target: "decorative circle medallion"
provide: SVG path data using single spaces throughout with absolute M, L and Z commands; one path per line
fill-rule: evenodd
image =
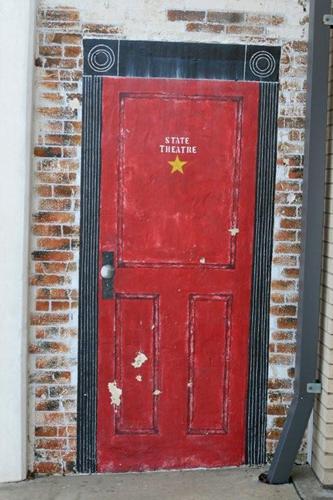
M 87 59 L 89 65 L 92 70 L 96 72 L 103 73 L 109 71 L 114 65 L 116 60 L 114 52 L 110 47 L 104 44 L 100 44 L 95 46 L 89 51 Z
M 250 58 L 249 65 L 251 70 L 254 75 L 260 78 L 267 78 L 271 76 L 274 72 L 276 68 L 276 62 L 272 54 L 266 51 L 259 51 L 252 55 L 251 60 Z

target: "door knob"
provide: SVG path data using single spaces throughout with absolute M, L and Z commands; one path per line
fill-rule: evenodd
M 102 278 L 106 279 L 110 279 L 113 277 L 114 271 L 114 267 L 109 264 L 105 264 L 107 265 L 103 265 L 100 272 Z
M 114 299 L 114 281 L 116 268 L 115 267 L 115 263 L 114 252 L 104 251 L 102 253 L 102 263 L 101 261 L 102 266 L 100 270 L 100 274 L 102 278 L 102 295 L 103 299 Z

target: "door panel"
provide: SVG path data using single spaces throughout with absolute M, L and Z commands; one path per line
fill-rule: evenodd
M 188 384 L 189 400 L 189 406 L 188 410 L 189 420 L 188 431 L 193 434 L 222 433 L 228 433 L 228 382 L 229 370 L 228 366 L 231 328 L 231 309 L 232 297 L 223 295 L 190 296 L 189 344 L 189 380 Z
M 100 252 L 115 252 L 114 299 L 104 299 L 100 290 L 99 306 L 98 420 L 97 441 L 99 471 L 119 471 L 182 467 L 214 467 L 244 463 L 250 303 L 252 268 L 259 84 L 215 81 L 105 78 L 103 82 L 103 108 Z

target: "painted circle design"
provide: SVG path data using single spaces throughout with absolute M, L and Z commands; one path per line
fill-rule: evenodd
M 254 75 L 260 78 L 267 78 L 271 76 L 274 72 L 276 68 L 276 62 L 272 54 L 266 51 L 260 51 L 254 54 L 253 54 L 250 60 L 249 65 L 251 70 Z
M 109 71 L 114 65 L 116 60 L 114 52 L 110 47 L 104 44 L 99 44 L 94 47 L 89 51 L 87 59 L 90 68 L 96 72 L 103 73 Z

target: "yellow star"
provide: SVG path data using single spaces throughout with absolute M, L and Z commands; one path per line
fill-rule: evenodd
M 183 174 L 184 173 L 183 168 L 186 163 L 187 165 L 187 162 L 186 161 L 182 161 L 180 160 L 178 155 L 177 155 L 175 160 L 173 161 L 168 161 L 169 164 L 172 168 L 171 173 L 179 172 Z

